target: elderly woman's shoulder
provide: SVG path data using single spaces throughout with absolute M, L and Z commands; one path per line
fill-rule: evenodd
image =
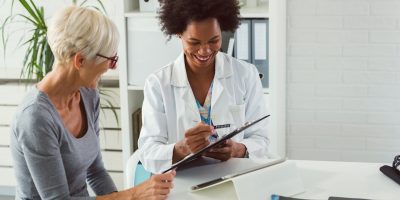
M 16 121 L 30 121 L 35 124 L 37 120 L 43 120 L 47 118 L 53 118 L 52 108 L 52 104 L 48 98 L 48 96 L 44 93 L 35 88 L 33 88 L 33 89 L 29 91 L 25 97 L 20 103 L 17 109 L 15 114 L 15 118 L 19 120 Z
M 49 100 L 47 95 L 43 92 L 40 91 L 36 88 L 32 88 L 26 95 L 20 103 L 19 105 L 19 109 L 21 112 L 29 108 L 31 110 L 40 110 L 47 107 L 51 106 L 51 104 Z

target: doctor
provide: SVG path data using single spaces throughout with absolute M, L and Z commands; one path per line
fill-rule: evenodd
M 143 123 L 139 140 L 139 148 L 141 152 L 141 161 L 146 169 L 154 173 L 160 172 L 191 153 L 195 152 L 248 121 L 252 121 L 267 114 L 266 105 L 263 95 L 262 86 L 255 66 L 220 52 L 222 38 L 221 31 L 235 31 L 239 23 L 239 8 L 237 0 L 164 0 L 161 6 L 159 17 L 163 32 L 170 37 L 176 35 L 182 40 L 183 52 L 174 62 L 167 65 L 147 78 L 144 89 L 144 100 L 142 109 L 143 117 Z M 205 156 L 225 161 L 232 157 L 266 158 L 269 141 L 267 134 L 267 119 L 237 135 L 222 146 L 213 149 L 206 153 Z

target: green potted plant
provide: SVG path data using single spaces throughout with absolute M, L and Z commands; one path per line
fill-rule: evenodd
M 18 13 L 14 14 L 12 11 L 15 5 L 15 0 L 12 0 L 11 9 L 11 13 L 4 21 L 1 27 L 0 26 L 3 47 L 5 53 L 7 46 L 7 41 L 9 36 L 6 32 L 7 25 L 18 20 L 25 22 L 33 28 L 27 33 L 31 34 L 24 37 L 25 41 L 21 45 L 21 47 L 26 48 L 23 63 L 23 67 L 21 71 L 20 80 L 29 82 L 33 81 L 37 82 L 43 79 L 46 74 L 52 70 L 54 60 L 54 56 L 48 44 L 46 35 L 47 33 L 47 26 L 45 20 L 44 7 L 38 7 L 33 0 L 18 0 L 19 4 L 24 8 L 24 13 Z M 106 90 L 100 86 L 99 89 L 102 102 L 101 108 L 111 109 L 116 119 L 117 123 L 119 123 L 118 116 L 116 112 L 116 108 L 113 104 L 111 99 L 114 95 L 111 90 Z M 92 7 L 106 14 L 106 10 L 101 0 L 95 0 L 98 6 L 91 5 L 87 7 Z M 72 4 L 82 6 L 86 6 L 89 0 L 83 0 L 79 4 L 77 0 L 72 0 Z M 104 114 L 104 109 L 101 110 Z

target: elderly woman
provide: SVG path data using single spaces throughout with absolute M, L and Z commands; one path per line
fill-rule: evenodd
M 52 71 L 29 92 L 18 108 L 11 130 L 11 148 L 17 181 L 17 188 L 16 199 L 161 199 L 165 199 L 170 190 L 175 172 L 161 175 L 156 175 L 146 182 L 136 187 L 118 192 L 111 178 L 104 168 L 99 145 L 99 94 L 96 88 L 101 75 L 109 69 L 114 69 L 118 58 L 116 54 L 119 37 L 116 26 L 111 20 L 95 10 L 76 7 L 69 7 L 58 14 L 48 29 L 48 41 L 55 58 L 55 63 Z M 87 183 L 91 186 L 97 197 L 89 197 Z
M 261 83 L 256 66 L 236 59 L 219 51 L 221 47 L 222 36 L 221 31 L 235 31 L 239 23 L 239 8 L 237 0 L 163 0 L 159 17 L 164 33 L 169 36 L 177 36 L 182 40 L 183 53 L 174 61 L 148 77 L 144 86 L 143 123 L 139 140 L 139 147 L 142 151 L 141 160 L 146 169 L 153 172 L 158 172 L 168 168 L 191 153 L 196 152 L 220 136 L 228 133 L 248 121 L 252 121 L 267 114 Z M 208 152 L 204 155 L 224 161 L 234 157 L 267 158 L 267 149 L 269 142 L 267 135 L 267 120 L 258 124 L 235 136 L 232 140 L 228 140 L 225 145 Z

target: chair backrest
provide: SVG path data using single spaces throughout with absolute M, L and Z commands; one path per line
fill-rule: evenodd
M 152 174 L 150 172 L 146 171 L 142 165 L 139 160 L 139 150 L 136 150 L 131 156 L 128 160 L 127 163 L 125 171 L 125 188 L 127 189 L 139 184 L 145 181 L 150 178 Z

